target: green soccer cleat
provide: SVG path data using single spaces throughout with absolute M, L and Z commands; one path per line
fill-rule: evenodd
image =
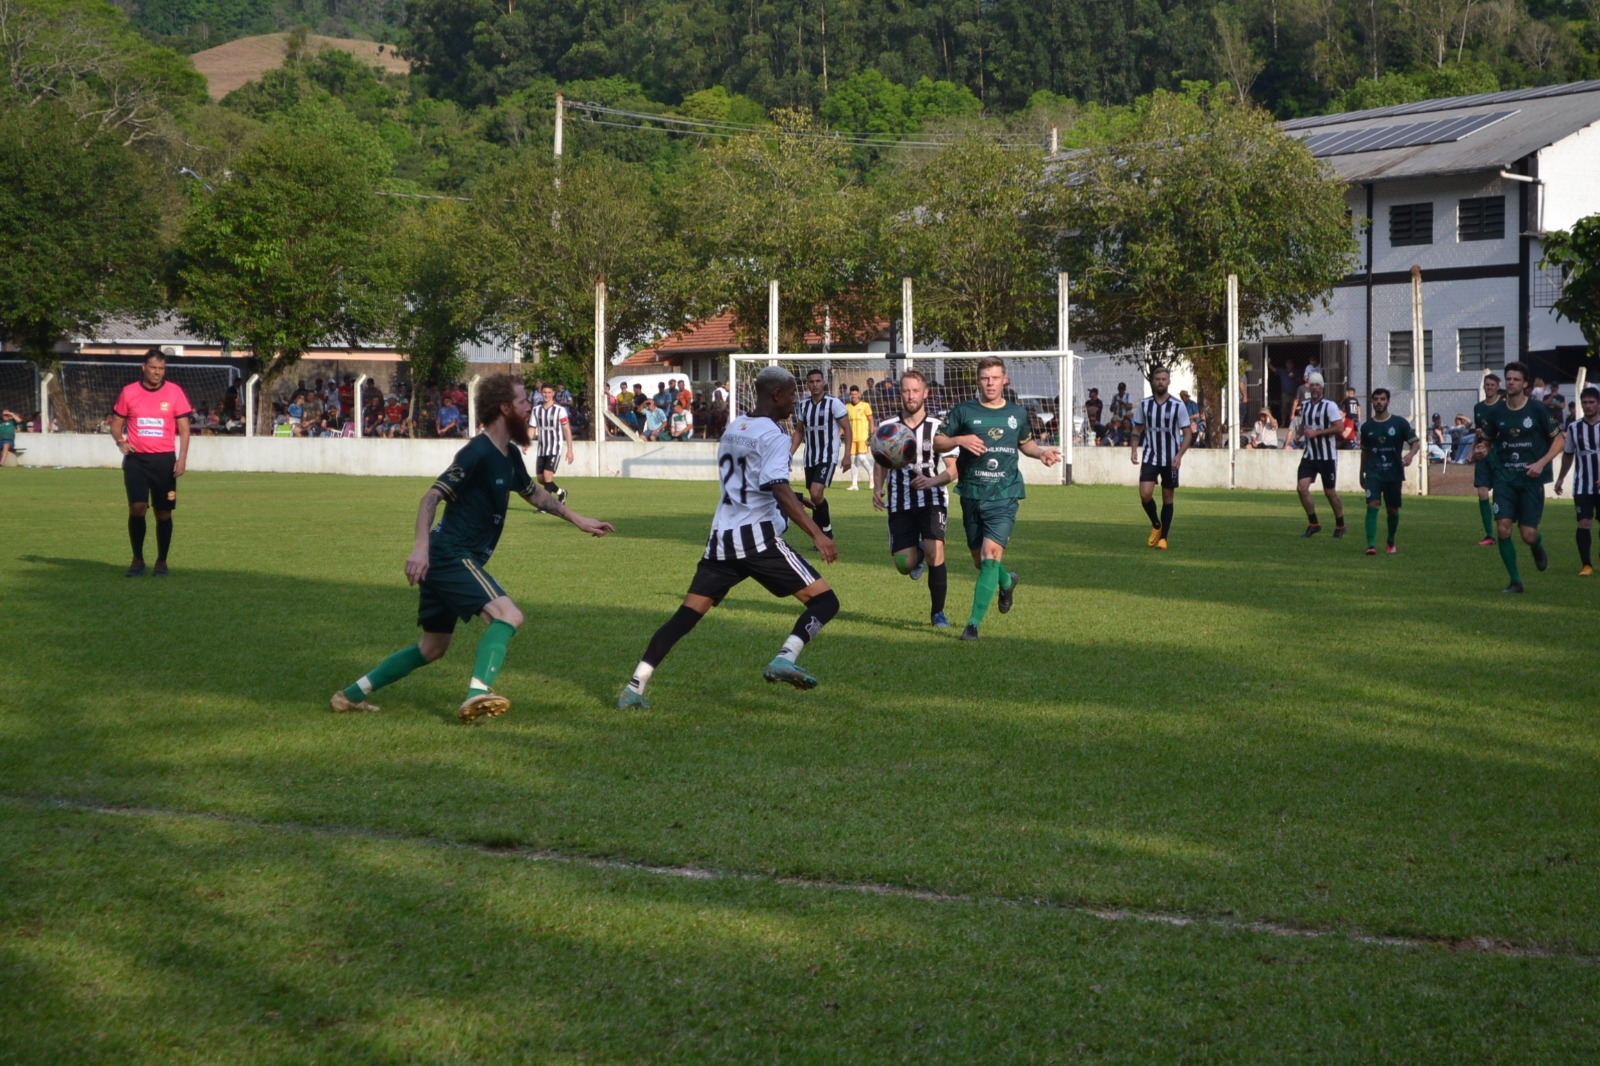
M 471 724 L 481 718 L 499 716 L 509 711 L 511 705 L 508 698 L 489 692 L 483 692 L 468 697 L 458 708 L 457 717 L 463 724 Z
M 803 671 L 789 659 L 780 656 L 773 659 L 763 671 L 763 678 L 770 683 L 784 682 L 804 691 L 817 687 L 818 681 Z
M 616 709 L 621 710 L 643 710 L 650 709 L 650 705 L 645 699 L 643 695 L 626 686 L 616 699 Z

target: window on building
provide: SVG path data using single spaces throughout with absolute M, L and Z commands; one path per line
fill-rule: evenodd
M 1389 361 L 1391 365 L 1409 367 L 1413 365 L 1413 335 L 1411 331 L 1394 331 L 1389 333 Z M 1425 330 L 1423 335 L 1424 355 L 1424 371 L 1433 371 L 1434 348 L 1432 330 Z
M 1466 371 L 1501 370 L 1505 361 L 1505 331 L 1503 327 L 1458 329 L 1459 370 Z
M 1433 244 L 1433 203 L 1423 203 L 1394 205 L 1390 207 L 1389 222 L 1389 237 L 1392 246 L 1425 245 Z
M 1505 196 L 1462 199 L 1459 203 L 1458 222 L 1458 241 L 1499 240 L 1505 236 Z

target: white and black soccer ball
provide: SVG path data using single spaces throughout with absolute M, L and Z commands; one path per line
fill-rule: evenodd
M 901 422 L 888 422 L 878 427 L 872 435 L 870 442 L 871 453 L 878 464 L 891 469 L 902 469 L 916 459 L 916 439 L 914 433 Z

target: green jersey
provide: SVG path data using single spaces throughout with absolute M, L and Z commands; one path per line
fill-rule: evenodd
M 430 556 L 436 558 L 458 558 L 470 555 L 480 563 L 486 562 L 494 550 L 500 536 L 511 493 L 526 494 L 532 484 L 519 449 L 513 445 L 503 454 L 486 434 L 480 433 L 458 451 L 450 467 L 433 483 L 447 502 L 445 514 L 432 530 Z
M 1473 423 L 1475 430 L 1487 436 L 1484 429 L 1494 411 L 1504 408 L 1505 404 L 1504 394 L 1500 394 L 1492 404 L 1480 400 L 1474 407 L 1473 416 Z
M 1359 436 L 1364 462 L 1363 469 L 1369 483 L 1389 484 L 1404 481 L 1403 459 L 1406 448 L 1420 439 L 1407 420 L 1401 416 L 1390 415 L 1383 420 L 1369 419 L 1360 426 Z
M 14 443 L 15 439 L 18 422 L 11 419 L 0 419 L 0 441 L 10 442 Z
M 958 478 L 956 491 L 960 497 L 971 500 L 1021 499 L 1026 496 L 1018 465 L 1021 445 L 1033 440 L 1025 408 L 1009 402 L 993 408 L 985 406 L 980 400 L 972 399 L 959 404 L 948 412 L 940 432 L 949 438 L 972 434 L 981 438 L 987 449 L 983 455 L 974 455 L 964 449 L 956 451 Z
M 1553 473 L 1548 463 L 1538 478 L 1529 478 L 1526 472 L 1528 466 L 1545 456 L 1553 443 L 1563 431 L 1544 404 L 1528 399 L 1519 409 L 1512 409 L 1508 403 L 1499 404 L 1489 410 L 1480 432 L 1494 444 L 1489 457 L 1497 479 L 1515 485 L 1546 484 L 1553 480 Z

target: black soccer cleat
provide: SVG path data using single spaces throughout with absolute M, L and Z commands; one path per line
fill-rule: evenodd
M 1321 528 L 1320 524 L 1309 524 L 1306 528 L 1302 535 L 1302 539 L 1308 539 L 1316 535 L 1321 532 Z
M 969 623 L 964 629 L 959 638 L 964 641 L 975 641 L 979 639 L 979 632 L 977 626 Z
M 145 563 L 142 559 L 135 559 L 125 573 L 125 576 L 130 578 L 143 576 L 147 571 L 147 567 Z
M 1010 589 L 1003 587 L 999 589 L 997 605 L 1001 614 L 1009 613 L 1012 608 L 1015 588 L 1019 580 L 1015 572 L 1010 572 L 1012 585 Z
M 1342 539 L 1346 534 L 1348 530 L 1348 527 L 1344 525 L 1337 525 L 1334 530 L 1332 535 L 1333 539 Z
M 159 561 L 153 565 L 152 576 L 156 578 L 165 578 L 169 576 L 168 564 L 164 561 Z
M 1549 562 L 1548 554 L 1541 543 L 1535 543 L 1532 547 L 1532 553 L 1535 564 L 1538 571 L 1543 572 L 1548 568 Z
M 1513 581 L 1504 588 L 1502 592 L 1508 594 L 1522 594 L 1524 591 L 1524 585 L 1519 581 Z

